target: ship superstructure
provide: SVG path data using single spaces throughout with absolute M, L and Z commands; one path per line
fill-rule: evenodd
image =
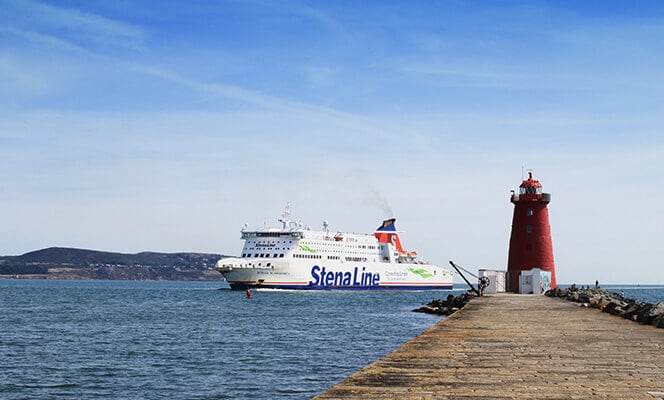
M 384 221 L 373 234 L 361 234 L 330 231 L 328 221 L 323 221 L 323 230 L 319 231 L 290 220 L 290 208 L 287 207 L 280 220 L 282 227 L 276 228 L 242 229 L 241 237 L 245 242 L 240 257 L 224 258 L 217 262 L 216 269 L 222 274 L 233 289 L 264 288 L 317 290 L 322 289 L 357 289 L 361 290 L 380 289 L 424 290 L 429 289 L 452 289 L 452 274 L 449 270 L 421 261 L 416 252 L 403 251 L 393 218 Z

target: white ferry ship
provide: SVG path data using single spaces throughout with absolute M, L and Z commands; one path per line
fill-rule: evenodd
M 281 219 L 282 228 L 267 228 L 248 230 L 246 224 L 241 233 L 241 238 L 245 241 L 241 257 L 222 258 L 217 262 L 216 269 L 222 274 L 233 289 L 265 288 L 311 290 L 341 289 L 346 290 L 440 290 L 453 289 L 453 274 L 447 269 L 421 261 L 415 252 L 403 251 L 394 223 L 395 219 L 385 220 L 373 234 L 331 233 L 327 221 L 323 222 L 323 231 L 317 231 L 290 220 L 290 208 L 286 207 Z

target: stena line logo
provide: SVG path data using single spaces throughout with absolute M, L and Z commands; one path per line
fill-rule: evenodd
M 367 272 L 365 268 L 355 267 L 352 272 L 341 272 L 327 271 L 325 267 L 314 265 L 311 270 L 311 274 L 312 280 L 308 283 L 313 286 L 319 286 L 323 287 L 330 286 L 358 286 L 356 287 L 378 286 L 380 282 L 380 273 L 375 273 Z

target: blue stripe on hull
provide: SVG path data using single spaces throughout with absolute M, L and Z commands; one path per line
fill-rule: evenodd
M 453 284 L 432 286 L 426 285 L 406 285 L 374 286 L 329 286 L 307 285 L 288 285 L 256 284 L 230 284 L 232 290 L 258 289 L 262 288 L 271 289 L 294 290 L 342 290 L 365 291 L 371 290 L 388 291 L 395 290 L 412 291 L 435 290 L 453 290 Z

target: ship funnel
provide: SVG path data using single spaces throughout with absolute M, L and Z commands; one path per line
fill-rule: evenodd
M 395 217 L 390 219 L 384 220 L 382 224 L 378 227 L 374 233 L 375 237 L 378 239 L 379 243 L 392 243 L 396 248 L 398 252 L 403 253 L 404 251 L 401 245 L 395 226 Z

